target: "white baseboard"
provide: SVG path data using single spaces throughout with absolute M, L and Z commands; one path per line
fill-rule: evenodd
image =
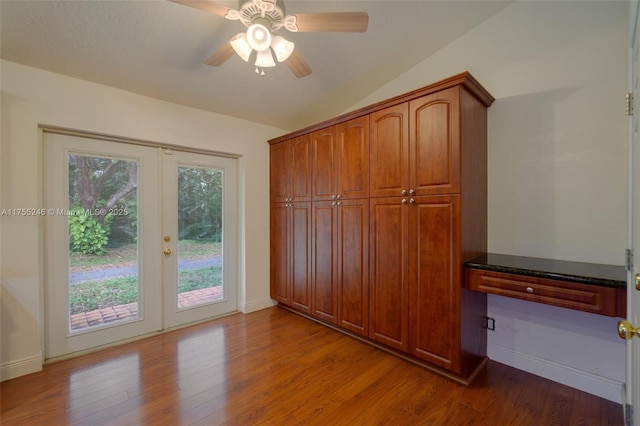
M 490 359 L 530 373 L 603 398 L 618 403 L 622 403 L 622 391 L 624 384 L 620 382 L 585 371 L 551 361 L 528 354 L 519 352 L 513 349 L 494 344 L 489 343 L 487 352 Z
M 261 299 L 253 301 L 246 303 L 240 303 L 239 309 L 241 312 L 246 314 L 271 307 L 276 306 L 277 302 L 269 298 L 264 298 L 266 299 Z
M 17 360 L 4 363 L 0 365 L 0 381 L 8 380 L 32 373 L 37 372 L 42 370 L 42 354 L 38 354 L 31 357 L 24 358 Z

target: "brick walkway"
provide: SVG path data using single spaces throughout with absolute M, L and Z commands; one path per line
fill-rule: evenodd
M 138 317 L 138 302 L 129 304 L 114 306 L 76 314 L 70 315 L 71 325 L 71 330 L 76 330 L 129 319 L 134 319 Z M 195 290 L 178 294 L 178 308 L 182 309 L 206 303 L 214 302 L 222 299 L 222 286 L 217 286 L 206 289 Z

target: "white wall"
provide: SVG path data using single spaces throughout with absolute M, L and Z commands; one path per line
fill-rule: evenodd
M 489 201 L 489 252 L 622 265 L 626 246 L 626 168 L 627 132 L 623 106 L 627 79 L 628 2 L 546 1 L 521 1 L 513 4 L 351 108 L 361 107 L 420 87 L 468 69 L 497 99 L 489 111 Z M 617 337 L 615 319 L 515 300 L 489 296 L 489 315 L 496 319 L 496 332 L 489 332 L 489 357 L 610 399 L 620 402 L 625 362 L 625 344 Z
M 2 60 L 1 73 L 0 193 L 0 208 L 42 208 L 42 174 L 39 124 L 43 124 L 240 155 L 241 176 L 240 181 L 242 205 L 240 219 L 243 245 L 240 304 L 240 310 L 250 311 L 273 305 L 269 295 L 269 188 L 268 139 L 282 134 L 286 131 L 141 96 L 85 81 L 69 78 Z M 2 380 L 41 369 L 41 347 L 43 303 L 41 295 L 43 286 L 41 221 L 35 218 L 3 216 L 0 220 L 0 371 Z

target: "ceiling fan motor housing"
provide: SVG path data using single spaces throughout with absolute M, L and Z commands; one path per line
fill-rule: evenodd
M 247 28 L 254 24 L 258 23 L 263 25 L 273 31 L 277 30 L 283 26 L 285 15 L 284 1 L 280 0 L 275 1 L 271 0 L 239 0 L 239 6 L 238 11 L 240 16 L 240 20 Z

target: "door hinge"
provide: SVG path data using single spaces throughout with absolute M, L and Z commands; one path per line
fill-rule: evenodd
M 625 98 L 625 112 L 627 116 L 632 116 L 634 112 L 633 108 L 634 110 L 633 104 L 634 98 L 632 93 L 626 93 Z
M 629 404 L 625 404 L 625 410 L 624 414 L 625 422 L 625 426 L 633 426 L 633 406 Z
M 627 271 L 632 271 L 633 269 L 633 251 L 630 249 L 625 249 L 625 267 Z

